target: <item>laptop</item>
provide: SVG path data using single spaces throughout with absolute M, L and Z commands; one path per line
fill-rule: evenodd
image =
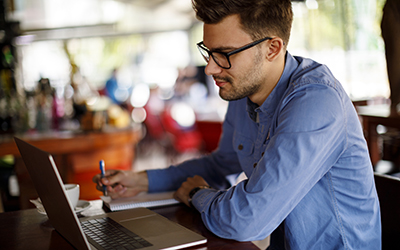
M 18 138 L 14 137 L 15 141 L 37 191 L 45 209 L 50 222 L 55 229 L 59 233 L 72 245 L 77 249 L 105 249 L 113 247 L 117 248 L 123 245 L 128 249 L 139 249 L 143 250 L 160 249 L 180 249 L 206 243 L 206 238 L 146 208 L 138 208 L 88 217 L 78 219 L 74 209 L 68 199 L 63 187 L 63 182 L 51 155 Z M 128 235 L 126 242 L 122 240 L 123 236 L 118 236 L 120 243 L 109 246 L 109 241 L 104 238 L 109 235 L 119 233 L 119 230 Z M 95 230 L 104 229 L 111 225 L 112 229 L 107 232 L 101 232 Z M 131 244 L 134 246 L 127 246 L 127 241 L 138 241 Z M 91 225 L 93 222 L 102 225 L 100 226 Z

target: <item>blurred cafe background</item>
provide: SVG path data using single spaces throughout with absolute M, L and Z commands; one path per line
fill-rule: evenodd
M 64 182 L 75 182 L 81 184 L 81 199 L 97 199 L 101 194 L 94 189 L 91 179 L 98 171 L 98 161 L 104 158 L 107 168 L 132 169 L 139 170 L 156 167 L 166 167 L 170 164 L 211 152 L 217 147 L 227 103 L 219 98 L 217 89 L 212 80 L 204 74 L 205 63 L 196 47 L 196 43 L 202 40 L 202 24 L 196 20 L 189 0 L 0 0 L 0 191 L 1 197 L 0 210 L 6 211 L 34 207 L 28 200 L 38 198 L 13 141 L 13 136 L 18 136 L 52 154 L 56 161 Z M 291 54 L 312 58 L 328 66 L 344 87 L 356 106 L 371 106 L 386 109 L 389 103 L 390 91 L 385 58 L 385 46 L 381 34 L 382 10 L 386 0 L 305 0 L 293 2 L 294 20 L 291 38 L 288 49 Z M 384 136 L 391 132 L 390 142 L 396 143 L 396 132 L 380 124 L 378 132 L 376 163 L 382 159 Z

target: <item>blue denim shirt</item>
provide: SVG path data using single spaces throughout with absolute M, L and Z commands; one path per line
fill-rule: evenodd
M 305 58 L 294 57 L 287 53 L 284 71 L 276 87 L 262 105 L 258 107 L 246 98 L 230 102 L 225 119 L 218 149 L 209 155 L 161 170 L 148 171 L 150 192 L 177 189 L 188 176 L 201 175 L 214 189 L 203 189 L 195 194 L 192 201 L 194 206 L 201 214 L 203 222 L 209 230 L 221 237 L 243 241 L 263 239 L 274 232 L 271 242 L 271 249 L 381 249 L 381 232 L 379 203 L 374 182 L 373 172 L 366 143 L 358 117 L 353 105 L 341 85 L 334 77 L 327 67 Z M 247 175 L 247 179 L 230 188 L 226 175 L 243 172 Z

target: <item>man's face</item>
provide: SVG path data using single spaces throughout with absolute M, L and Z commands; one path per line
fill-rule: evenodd
M 212 58 L 211 58 L 205 69 L 205 74 L 213 76 L 216 84 L 219 88 L 219 94 L 222 99 L 230 101 L 248 97 L 253 101 L 252 97 L 254 97 L 261 91 L 266 83 L 266 78 L 265 61 L 261 44 L 253 47 L 231 56 L 230 55 L 231 69 L 224 69 L 218 66 Z M 203 41 L 205 46 L 211 51 L 228 52 L 253 42 L 250 36 L 240 27 L 239 18 L 236 14 L 226 18 L 218 24 L 205 24 Z M 263 42 L 267 43 L 268 41 Z

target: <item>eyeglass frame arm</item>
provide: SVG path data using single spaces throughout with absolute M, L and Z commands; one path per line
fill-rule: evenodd
M 229 57 L 234 54 L 241 52 L 254 46 L 266 40 L 274 39 L 271 37 L 266 37 L 259 40 L 257 40 L 241 47 L 232 51 L 228 52 L 221 52 L 211 51 L 207 48 L 204 45 L 203 41 L 200 42 L 196 44 L 199 49 L 201 48 L 202 49 L 208 53 L 209 57 L 212 57 L 213 59 L 217 64 L 219 66 L 222 68 L 226 69 L 230 69 L 231 67 L 231 63 Z M 224 67 L 219 64 L 215 59 L 213 55 L 214 52 L 221 54 L 225 56 L 229 65 L 229 67 Z M 210 60 L 206 60 L 207 62 Z

